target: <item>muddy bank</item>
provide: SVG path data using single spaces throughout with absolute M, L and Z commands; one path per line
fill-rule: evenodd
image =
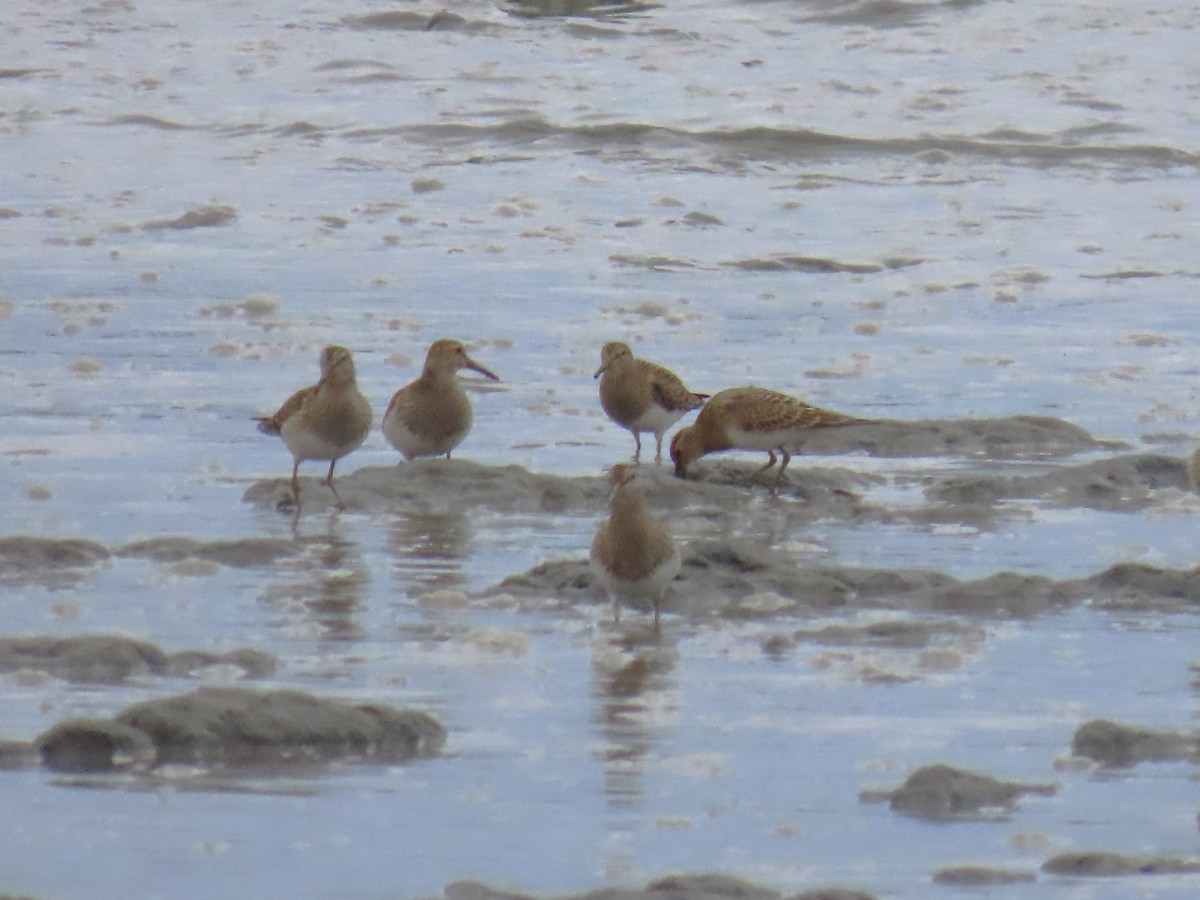
M 427 713 L 373 704 L 352 704 L 291 690 L 261 691 L 227 687 L 207 687 L 188 694 L 148 701 L 129 707 L 111 719 L 70 719 L 51 728 L 34 741 L 44 766 L 57 771 L 81 773 L 148 769 L 168 762 L 228 768 L 286 766 L 326 761 L 395 762 L 438 753 L 446 740 L 446 729 Z
M 465 508 L 482 508 L 501 513 L 600 515 L 606 507 L 611 485 L 605 474 L 571 477 L 532 472 L 518 465 L 495 467 L 454 458 L 450 459 L 421 459 L 386 467 L 367 466 L 337 478 L 338 492 L 348 509 L 379 514 L 418 510 L 430 512 L 460 511 Z M 745 490 L 765 490 L 772 480 L 749 486 L 745 479 L 756 467 L 747 463 L 707 482 L 674 478 L 670 465 L 646 463 L 638 474 L 655 509 L 673 510 L 691 506 L 726 508 L 745 500 Z M 812 506 L 810 516 L 845 518 L 861 515 L 865 507 L 859 495 L 869 485 L 883 482 L 880 477 L 839 468 L 824 468 L 791 474 L 780 494 L 802 499 Z M 264 509 L 291 512 L 296 509 L 288 478 L 261 480 L 247 489 L 242 500 Z M 314 477 L 300 477 L 302 510 L 333 508 L 333 494 Z
M 191 677 L 219 667 L 236 677 L 259 678 L 270 676 L 276 671 L 277 661 L 272 654 L 252 648 L 242 648 L 223 653 L 195 650 L 168 653 L 150 642 L 114 635 L 92 635 L 69 637 L 40 636 L 0 638 L 0 673 L 36 672 L 67 681 L 82 683 L 117 683 L 128 679 L 147 676 Z
M 705 531 L 796 531 L 818 520 L 855 525 L 897 525 L 921 528 L 947 524 L 989 530 L 1001 521 L 1028 514 L 1029 505 L 1135 513 L 1178 498 L 1191 490 L 1184 460 L 1155 454 L 1117 456 L 1077 465 L 1061 465 L 1029 475 L 994 472 L 971 472 L 946 476 L 903 476 L 901 480 L 920 486 L 927 504 L 891 508 L 880 503 L 878 489 L 890 479 L 843 466 L 794 464 L 777 488 L 772 475 L 750 480 L 759 465 L 757 457 L 742 455 L 709 459 L 694 479 L 673 478 L 670 465 L 644 465 L 640 474 L 651 508 L 658 513 L 680 512 Z M 338 477 L 338 490 L 350 510 L 375 514 L 426 512 L 436 515 L 480 507 L 497 513 L 603 516 L 610 490 L 604 474 L 570 477 L 531 472 L 519 466 L 490 467 L 467 460 L 425 459 L 386 467 L 365 467 Z M 305 541 L 253 537 L 206 541 L 183 536 L 164 536 L 111 547 L 93 540 L 59 539 L 20 535 L 0 538 L 0 585 L 65 586 L 84 580 L 117 558 L 148 559 L 184 576 L 210 574 L 222 567 L 246 568 L 270 565 L 305 552 Z M 287 478 L 259 480 L 247 489 L 242 500 L 266 511 L 290 515 L 334 509 L 334 496 L 315 476 L 301 477 L 301 503 L 296 507 Z
M 571 477 L 531 472 L 518 465 L 493 467 L 464 459 L 424 459 L 390 466 L 367 466 L 351 469 L 351 459 L 337 480 L 338 492 L 349 509 L 376 513 L 415 509 L 435 511 L 481 506 L 497 512 L 590 514 L 602 509 L 609 490 L 603 475 Z M 1095 439 L 1080 428 L 1057 419 L 1021 416 L 1004 419 L 972 420 L 884 421 L 814 433 L 797 453 L 830 456 L 857 454 L 891 458 L 956 457 L 970 459 L 1014 460 L 1051 459 L 1079 453 L 1118 449 L 1124 445 Z M 803 459 L 795 460 L 781 483 L 770 473 L 752 478 L 766 459 L 761 453 L 734 453 L 710 456 L 699 462 L 687 480 L 674 480 L 670 463 L 644 465 L 641 472 L 655 508 L 669 509 L 708 504 L 723 506 L 735 503 L 749 491 L 770 492 L 806 503 L 808 518 L 868 519 L 880 514 L 862 502 L 860 494 L 887 479 L 845 466 L 805 466 Z M 284 472 L 277 478 L 260 480 L 245 491 L 243 501 L 267 510 L 295 511 L 295 500 Z M 307 509 L 325 509 L 335 505 L 332 493 L 315 473 L 301 478 L 300 505 Z M 945 506 L 953 491 L 947 484 L 944 499 L 934 491 L 935 502 Z M 1052 478 L 1043 488 L 1057 490 Z M 738 488 L 737 492 L 721 491 L 719 487 Z M 992 505 L 1002 497 L 998 487 Z
M 784 900 L 785 896 L 780 892 L 729 876 L 717 874 L 682 874 L 663 877 L 649 883 L 642 889 L 609 888 L 551 898 L 542 897 L 537 900 Z M 495 889 L 474 881 L 459 881 L 446 886 L 441 898 L 429 898 L 429 900 L 535 900 L 533 895 Z M 786 895 L 786 900 L 874 900 L 875 895 L 851 887 L 821 886 Z
M 391 466 L 366 466 L 339 474 L 335 484 L 347 509 L 377 513 L 416 510 L 435 512 L 481 507 L 500 512 L 542 512 L 554 514 L 602 507 L 608 492 L 602 476 L 573 478 L 531 472 L 518 465 L 491 467 L 464 459 L 424 458 Z M 296 508 L 289 478 L 259 480 L 245 491 L 242 501 L 267 510 L 291 511 Z M 335 505 L 330 489 L 321 485 L 319 476 L 300 476 L 300 508 L 324 509 Z
M 268 566 L 303 549 L 298 542 L 256 537 L 239 539 L 207 541 L 182 536 L 162 537 L 134 542 L 112 548 L 92 540 L 62 539 L 18 535 L 0 538 L 0 585 L 38 585 L 48 587 L 60 587 L 76 583 L 94 574 L 116 558 L 140 558 L 175 567 L 181 574 L 208 574 L 222 567 L 245 568 Z
M 1000 573 L 980 579 L 962 581 L 938 571 L 914 569 L 875 569 L 825 565 L 805 565 L 790 555 L 750 541 L 695 540 L 683 547 L 683 569 L 667 593 L 663 611 L 691 617 L 712 616 L 759 618 L 864 609 L 948 613 L 989 618 L 1027 618 L 1088 602 L 1101 608 L 1127 608 L 1183 612 L 1200 610 L 1200 569 L 1172 570 L 1131 563 L 1118 564 L 1087 578 L 1058 581 L 1039 575 Z M 563 608 L 607 602 L 602 590 L 593 581 L 586 559 L 549 561 L 506 579 L 480 593 L 480 598 Z M 791 635 L 795 640 L 814 639 L 802 629 Z M 913 634 L 895 639 L 918 640 Z
M 1073 466 L 1060 466 L 1043 473 L 1028 476 L 973 473 L 938 479 L 924 492 L 928 500 L 941 505 L 993 507 L 1004 501 L 1018 499 L 1032 500 L 1056 508 L 1083 508 L 1115 512 L 1140 512 L 1156 503 L 1156 492 L 1171 488 L 1181 491 L 1190 491 L 1191 487 L 1185 460 L 1158 454 L 1135 454 L 1108 458 Z

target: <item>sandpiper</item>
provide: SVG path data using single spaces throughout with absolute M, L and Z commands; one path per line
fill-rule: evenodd
M 463 344 L 456 340 L 442 339 L 430 345 L 421 376 L 395 393 L 383 417 L 382 430 L 389 443 L 403 454 L 406 460 L 427 456 L 445 455 L 449 459 L 452 450 L 463 440 L 471 428 L 473 417 L 471 404 L 457 377 L 458 370 L 468 368 L 498 382 L 499 377 L 470 358 Z
M 669 586 L 681 570 L 681 553 L 667 529 L 647 512 L 643 490 L 636 480 L 637 468 L 636 464 L 618 464 L 611 469 L 611 481 L 614 487 L 608 519 L 601 524 L 591 544 L 589 562 L 592 575 L 605 590 L 613 605 L 615 620 L 619 621 L 621 602 L 648 601 L 653 605 L 655 629 L 659 627 L 662 601 Z
M 674 436 L 670 450 L 677 477 L 685 477 L 689 464 L 709 453 L 726 450 L 759 450 L 769 452 L 769 461 L 751 477 L 756 477 L 776 464 L 776 450 L 783 456 L 777 478 L 780 482 L 791 457 L 790 451 L 795 450 L 813 429 L 864 424 L 871 421 L 812 406 L 794 397 L 766 388 L 748 386 L 721 391 L 708 401 L 693 425 L 683 428 Z
M 635 462 L 639 461 L 641 448 L 640 432 L 654 432 L 656 439 L 656 462 L 661 460 L 664 433 L 686 413 L 702 406 L 708 395 L 690 392 L 678 376 L 666 368 L 635 357 L 628 345 L 622 342 L 609 342 L 601 350 L 601 364 L 593 377 L 600 378 L 599 394 L 602 407 L 611 420 L 630 431 L 635 438 Z
M 323 484 L 330 487 L 339 506 L 345 507 L 332 482 L 335 462 L 358 448 L 368 435 L 372 419 L 370 404 L 357 387 L 355 366 L 350 351 L 340 346 L 330 345 L 323 349 L 320 359 L 321 375 L 317 384 L 298 390 L 271 416 L 257 419 L 259 430 L 265 434 L 279 435 L 293 456 L 292 490 L 297 499 L 299 495 L 298 469 L 300 462 L 307 460 L 329 460 L 329 469 Z

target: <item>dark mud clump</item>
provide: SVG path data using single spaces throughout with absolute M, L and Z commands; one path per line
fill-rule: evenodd
M 95 542 L 83 540 L 42 538 L 29 536 L 0 537 L 0 585 L 37 584 L 53 585 L 73 581 L 83 577 L 109 560 L 111 555 L 107 548 Z
M 229 687 L 206 687 L 189 694 L 139 703 L 125 710 L 111 720 L 76 719 L 56 725 L 36 740 L 44 765 L 60 771 L 86 772 L 111 771 L 169 763 L 184 763 L 232 768 L 294 765 L 342 759 L 369 762 L 394 762 L 437 754 L 446 740 L 445 728 L 425 712 L 368 704 L 349 704 L 296 691 L 261 692 Z
M 156 760 L 156 751 L 153 740 L 144 731 L 112 720 L 93 718 L 78 718 L 59 723 L 38 738 L 36 743 L 43 766 L 54 771 L 78 773 L 110 772 L 147 768 Z
M 1197 742 L 1195 738 L 1175 732 L 1155 731 L 1123 725 L 1105 720 L 1094 720 L 1081 725 L 1072 739 L 1072 753 L 1110 767 L 1132 767 L 1141 762 L 1171 762 L 1197 759 Z
M 143 558 L 162 563 L 172 563 L 193 559 L 238 568 L 268 566 L 285 557 L 296 555 L 304 548 L 296 542 L 263 538 L 205 541 L 182 537 L 163 537 L 128 544 L 114 551 L 94 541 L 75 539 L 59 539 L 24 536 L 0 537 L 0 585 L 37 585 L 56 587 L 73 584 L 91 575 L 115 556 Z
M 90 683 L 114 683 L 142 676 L 192 676 L 208 667 L 229 665 L 239 668 L 248 677 L 267 677 L 275 671 L 277 661 L 271 654 L 253 648 L 244 648 L 224 653 L 191 651 L 169 654 L 151 643 L 120 636 L 95 635 L 67 637 L 44 636 L 0 638 L 0 672 L 37 671 L 69 682 Z
M 217 227 L 229 224 L 237 219 L 237 210 L 232 206 L 220 204 L 211 204 L 189 210 L 174 218 L 151 220 L 143 223 L 141 227 L 146 231 L 171 230 L 186 230 L 198 228 Z
M 899 814 L 917 818 L 942 821 L 955 820 L 975 820 L 985 816 L 1006 815 L 1015 809 L 1018 798 L 1026 794 L 1053 795 L 1057 789 L 1053 784 L 1027 784 L 1003 781 L 989 776 L 945 765 L 932 765 L 917 770 L 896 790 L 887 797 L 891 809 Z
M 969 887 L 984 887 L 1036 882 L 1036 874 L 1032 872 L 973 865 L 960 865 L 941 868 L 934 872 L 932 879 L 934 883 L 948 886 Z
M 979 473 L 957 475 L 939 480 L 925 491 L 927 499 L 939 503 L 959 506 L 980 505 L 993 506 L 1003 501 L 1017 499 L 1040 500 L 1047 505 L 1062 508 L 1083 508 L 1115 512 L 1136 512 L 1144 509 L 1153 502 L 1155 492 L 1171 487 L 1185 492 L 1191 489 L 1184 461 L 1173 457 L 1154 454 L 1137 454 L 1104 459 L 1077 466 L 1060 466 L 1049 472 L 1028 476 Z
M 1090 578 L 1087 582 L 1095 592 L 1097 600 L 1107 607 L 1128 607 L 1166 611 L 1194 611 L 1200 607 L 1200 568 L 1181 570 L 1162 569 L 1139 563 L 1119 563 Z
M 667 876 L 651 882 L 641 889 L 629 888 L 607 888 L 580 894 L 564 895 L 557 898 L 540 898 L 540 900 L 782 900 L 783 895 L 777 891 L 722 874 L 681 874 Z M 535 900 L 531 895 L 495 889 L 474 881 L 459 881 L 444 887 L 443 900 Z M 826 886 L 806 890 L 788 895 L 788 900 L 875 900 L 874 895 L 852 888 L 837 886 Z
M 1200 858 L 1153 855 L 1130 854 L 1102 851 L 1069 851 L 1055 855 L 1043 863 L 1042 870 L 1053 875 L 1080 877 L 1107 877 L 1188 874 L 1200 873 Z
M 296 542 L 265 538 L 250 538 L 227 540 L 204 541 L 183 537 L 163 537 L 127 544 L 117 551 L 118 556 L 144 558 L 163 563 L 169 563 L 192 559 L 203 560 L 234 568 L 247 568 L 269 565 L 281 559 L 296 555 L 298 548 Z
M 361 30 L 404 31 L 461 31 L 473 33 L 495 30 L 495 24 L 486 20 L 470 20 L 444 9 L 431 13 L 419 11 L 395 10 L 347 16 L 341 20 L 346 27 Z M 389 73 L 376 71 L 346 76 L 358 80 L 388 80 Z M 391 78 L 399 80 L 401 76 L 391 74 Z

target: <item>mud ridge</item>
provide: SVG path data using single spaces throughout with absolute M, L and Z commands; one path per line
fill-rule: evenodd
M 1044 576 L 1005 572 L 974 580 L 963 580 L 929 569 L 878 569 L 825 565 L 806 565 L 787 554 L 753 542 L 733 540 L 695 540 L 685 545 L 683 569 L 667 594 L 664 611 L 688 617 L 720 616 L 738 618 L 816 614 L 837 610 L 899 610 L 1005 619 L 1024 619 L 1088 602 L 1099 608 L 1137 608 L 1171 613 L 1200 610 L 1200 568 L 1174 570 L 1124 562 L 1082 579 L 1054 580 Z M 484 598 L 505 597 L 564 609 L 606 602 L 603 592 L 593 581 L 586 559 L 549 561 L 507 578 L 477 595 Z M 771 604 L 762 603 L 762 595 L 773 595 Z
M 149 642 L 116 635 L 87 635 L 67 637 L 45 636 L 0 638 L 0 673 L 38 672 L 70 682 L 114 684 L 133 678 L 148 676 L 194 677 L 206 669 L 224 667 L 236 669 L 242 677 L 258 678 L 273 675 L 277 665 L 275 657 L 267 652 L 252 648 L 241 648 L 224 653 L 196 650 L 168 653 Z
M 701 873 L 669 875 L 648 883 L 644 888 L 609 888 L 551 898 L 542 897 L 537 900 L 784 900 L 785 894 L 728 875 Z M 446 885 L 441 900 L 536 900 L 532 895 L 496 889 L 475 881 L 460 881 Z M 787 895 L 786 900 L 874 900 L 875 895 L 850 887 L 834 886 L 821 886 Z
M 191 693 L 137 703 L 110 719 L 85 718 L 68 720 L 52 727 L 34 741 L 43 765 L 55 771 L 79 773 L 145 770 L 171 762 L 227 769 L 252 768 L 258 771 L 338 760 L 393 763 L 438 753 L 446 740 L 446 729 L 427 713 L 373 704 L 352 704 L 292 690 L 260 691 L 230 687 L 205 687 Z

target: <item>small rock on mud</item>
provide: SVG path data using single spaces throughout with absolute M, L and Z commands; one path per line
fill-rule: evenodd
M 1157 731 L 1124 725 L 1106 720 L 1094 720 L 1083 724 L 1077 730 L 1072 741 L 1072 753 L 1111 767 L 1131 767 L 1141 762 L 1154 761 L 1181 761 L 1197 758 L 1197 743 L 1194 738 L 1175 732 Z
M 900 814 L 917 818 L 937 820 L 975 819 L 994 812 L 1009 813 L 1016 807 L 1016 801 L 1021 795 L 1030 793 L 1048 795 L 1055 793 L 1057 787 L 1047 784 L 1026 784 L 1002 781 L 990 776 L 939 764 L 921 768 L 908 777 L 905 783 L 888 797 L 890 808 Z

